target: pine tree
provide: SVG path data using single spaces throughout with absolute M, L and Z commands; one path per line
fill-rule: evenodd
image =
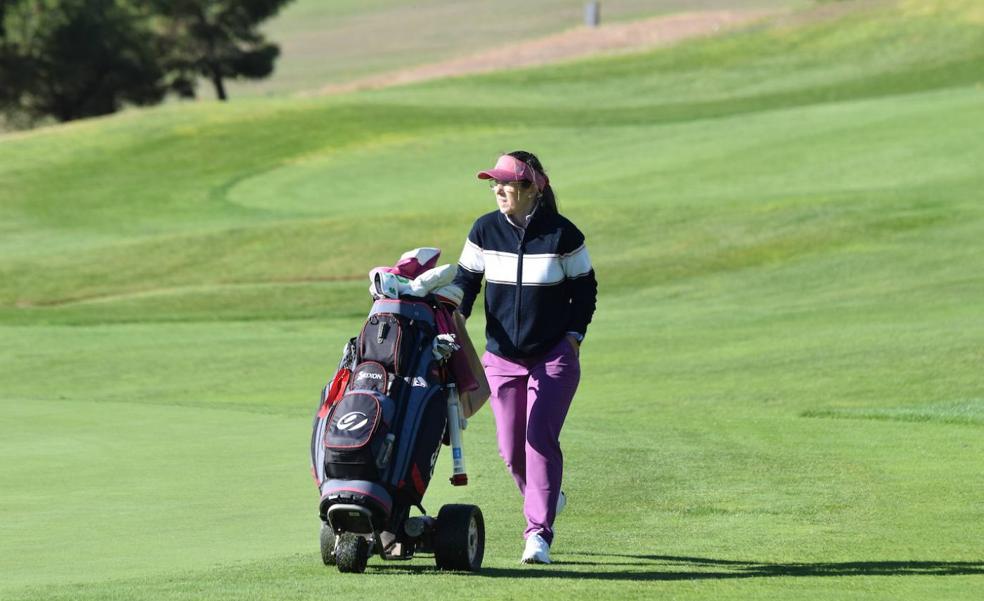
M 48 116 L 64 121 L 112 113 L 125 103 L 148 104 L 159 102 L 167 92 L 166 75 L 160 64 L 148 20 L 134 5 L 115 0 L 0 0 L 0 110 L 29 122 Z
M 166 66 L 182 74 L 181 80 L 193 81 L 195 76 L 205 77 L 213 84 L 218 98 L 225 101 L 228 97 L 224 83 L 226 79 L 259 79 L 269 75 L 279 54 L 279 46 L 268 41 L 257 29 L 260 24 L 276 14 L 289 0 L 153 0 L 154 7 L 162 18 L 161 27 L 166 46 Z

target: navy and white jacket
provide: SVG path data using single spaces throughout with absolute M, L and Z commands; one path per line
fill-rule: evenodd
M 465 292 L 459 309 L 466 317 L 470 315 L 484 276 L 486 280 L 485 295 L 487 351 L 503 357 L 519 359 L 537 356 L 551 349 L 570 331 L 585 335 L 596 306 L 597 283 L 582 233 L 566 217 L 544 210 L 535 210 L 525 230 L 512 224 L 499 210 L 491 212 L 477 219 L 469 233 L 460 258 L 455 283 Z

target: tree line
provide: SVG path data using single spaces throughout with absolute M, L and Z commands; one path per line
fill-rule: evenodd
M 195 97 L 197 85 L 203 78 L 211 83 L 220 101 L 228 98 L 224 83 L 229 79 L 260 79 L 271 74 L 280 49 L 257 30 L 260 24 L 276 14 L 289 0 L 0 0 L 0 110 L 11 122 L 30 124 L 47 117 L 65 121 L 113 113 L 126 104 L 149 105 L 162 101 L 169 93 L 188 98 Z

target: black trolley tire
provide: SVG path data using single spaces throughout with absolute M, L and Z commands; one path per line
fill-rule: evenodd
M 323 562 L 326 566 L 336 565 L 335 546 L 336 548 L 337 537 L 329 524 L 322 522 L 320 533 L 320 545 L 321 555 Z
M 433 536 L 433 551 L 437 567 L 444 570 L 476 572 L 480 571 L 484 556 L 485 538 L 484 518 L 479 506 L 464 504 L 450 504 L 442 507 L 438 513 L 436 529 Z
M 335 555 L 336 565 L 339 571 L 345 573 L 362 573 L 365 571 L 369 554 L 369 542 L 362 536 L 350 533 L 343 533 L 339 537 L 335 550 Z

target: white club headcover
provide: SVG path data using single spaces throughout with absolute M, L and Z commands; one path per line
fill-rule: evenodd
M 375 299 L 386 298 L 397 299 L 401 293 L 401 288 L 408 286 L 408 280 L 386 271 L 382 268 L 376 268 L 371 271 L 369 275 L 370 281 L 370 294 Z
M 450 264 L 446 264 L 426 271 L 410 282 L 408 293 L 413 296 L 422 297 L 435 290 L 446 286 L 452 282 L 456 274 L 456 268 Z

